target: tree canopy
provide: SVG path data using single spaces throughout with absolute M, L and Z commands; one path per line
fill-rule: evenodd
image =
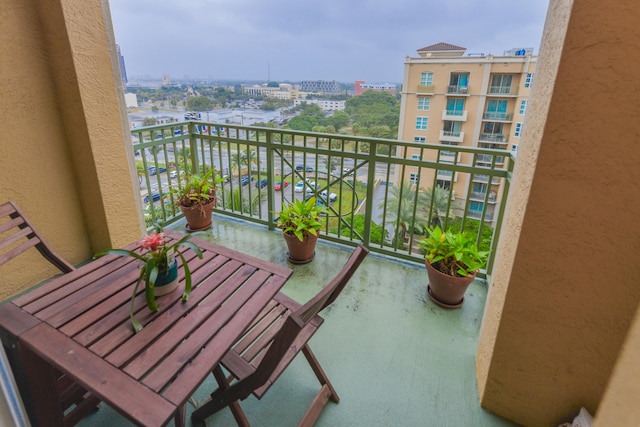
M 208 97 L 202 96 L 192 97 L 187 99 L 187 109 L 191 111 L 207 111 L 211 110 L 212 106 L 212 101 Z

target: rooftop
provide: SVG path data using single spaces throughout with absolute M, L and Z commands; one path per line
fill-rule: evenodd
M 424 267 L 371 253 L 364 262 L 338 300 L 322 314 L 326 321 L 311 342 L 311 346 L 341 398 L 339 405 L 329 402 L 317 422 L 317 426 L 357 426 L 392 425 L 401 420 L 402 426 L 509 426 L 513 424 L 482 409 L 479 404 L 475 374 L 474 358 L 487 290 L 485 283 L 477 281 L 470 286 L 461 309 L 447 310 L 434 305 L 425 295 L 426 275 Z M 278 231 L 271 231 L 264 227 L 214 214 L 213 227 L 202 237 L 266 260 L 293 268 L 294 273 L 283 289 L 284 293 L 299 301 L 305 301 L 332 279 L 337 267 L 346 261 L 352 250 L 348 247 L 324 241 L 318 241 L 315 260 L 305 265 L 290 265 L 286 259 L 286 246 Z M 299 356 L 260 402 L 252 396 L 241 404 L 251 422 L 263 426 L 295 426 L 319 388 L 319 384 L 303 357 Z M 101 409 L 83 420 L 79 426 L 109 425 L 118 427 L 131 424 L 103 402 Z M 215 387 L 215 382 L 211 376 L 197 391 L 187 408 L 187 426 L 192 426 L 189 417 L 195 406 L 204 401 Z M 226 409 L 206 419 L 212 425 L 235 425 L 230 410 Z M 185 222 L 176 222 L 173 227 L 181 231 Z

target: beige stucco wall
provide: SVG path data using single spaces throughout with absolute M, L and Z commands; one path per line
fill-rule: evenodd
M 638 139 L 640 132 L 636 94 L 640 92 L 640 81 L 633 73 L 640 68 L 640 58 L 636 54 L 640 40 L 637 24 L 640 13 L 640 4 L 632 0 L 619 1 L 614 8 L 598 0 L 551 0 L 536 78 L 510 197 L 476 358 L 479 390 L 482 407 L 527 426 L 551 426 L 575 415 L 582 405 L 593 414 L 597 410 L 640 300 L 637 278 L 640 274 L 640 221 L 640 177 Z M 637 367 L 630 369 L 621 365 L 622 371 L 632 375 L 610 386 L 608 393 L 614 399 L 625 386 L 637 381 Z M 635 357 L 640 349 L 636 339 L 626 342 Z M 611 422 L 601 425 L 631 425 Z
M 73 264 L 89 259 L 96 250 L 111 246 L 120 246 L 139 237 L 143 231 L 136 177 L 132 175 L 133 157 L 129 155 L 126 117 L 121 106 L 124 102 L 114 55 L 115 46 L 106 0 L 3 0 L 0 4 L 0 81 L 0 115 L 3 119 L 3 130 L 0 136 L 3 154 L 0 158 L 0 203 L 10 200 L 16 202 L 54 248 Z M 51 275 L 54 270 L 43 270 L 45 265 L 35 255 L 0 267 L 0 301 Z

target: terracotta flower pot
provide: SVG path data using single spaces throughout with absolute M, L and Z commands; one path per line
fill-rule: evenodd
M 307 234 L 301 242 L 295 235 L 292 234 L 282 233 L 289 249 L 288 256 L 289 261 L 295 264 L 303 264 L 312 261 L 315 255 L 315 247 L 318 236 Z
M 180 207 L 185 217 L 187 224 L 185 228 L 189 231 L 199 231 L 207 229 L 212 225 L 212 213 L 215 202 L 215 198 L 207 204 L 201 205 L 195 205 L 191 207 L 185 207 L 181 205 Z
M 445 274 L 441 272 L 425 261 L 429 282 L 427 289 L 427 295 L 431 300 L 440 306 L 447 308 L 457 308 L 461 307 L 464 301 L 464 295 L 468 287 L 475 278 L 476 272 L 471 276 L 463 277 L 458 277 Z

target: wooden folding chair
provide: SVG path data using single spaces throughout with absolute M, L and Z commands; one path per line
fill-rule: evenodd
M 57 254 L 46 242 L 15 204 L 10 201 L 0 205 L 0 267 L 34 247 L 39 251 L 42 256 L 64 274 L 75 270 L 74 266 Z M 100 401 L 60 372 L 54 372 L 61 410 L 65 414 L 64 419 L 65 425 L 73 425 L 85 416 L 95 410 Z M 13 366 L 21 366 L 10 347 L 6 347 L 7 354 Z M 22 390 L 27 386 L 17 378 Z
M 243 426 L 250 425 L 238 402 L 245 399 L 251 394 L 260 399 L 301 350 L 321 384 L 321 388 L 300 422 L 299 426 L 313 426 L 329 399 L 338 403 L 339 397 L 308 345 L 308 341 L 325 320 L 317 314 L 332 303 L 338 296 L 369 252 L 368 248 L 359 245 L 336 277 L 314 297 L 302 305 L 282 294 L 278 293 L 245 334 L 223 358 L 222 365 L 231 374 L 227 378 L 219 365 L 212 372 L 219 386 L 212 394 L 210 399 L 192 413 L 192 420 L 202 420 L 224 407 L 229 406 L 238 425 Z

